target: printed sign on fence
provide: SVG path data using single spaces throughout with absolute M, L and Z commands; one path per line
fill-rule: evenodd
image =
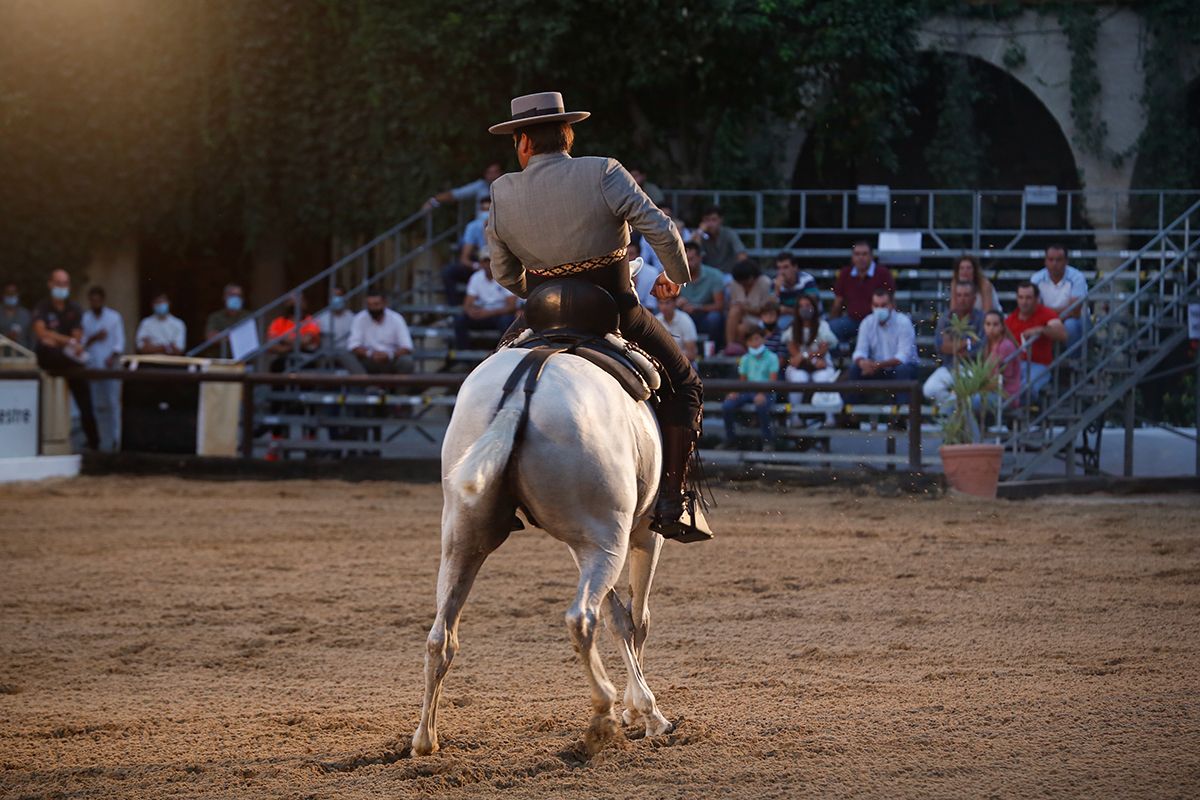
M 0 380 L 0 458 L 33 457 L 38 455 L 38 419 L 39 381 L 35 380 Z

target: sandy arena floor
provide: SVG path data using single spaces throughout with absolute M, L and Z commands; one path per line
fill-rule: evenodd
M 654 597 L 647 677 L 677 732 L 660 740 L 630 741 L 582 761 L 577 745 L 589 715 L 587 689 L 561 619 L 574 590 L 573 566 L 564 548 L 539 532 L 517 534 L 486 564 L 466 610 L 440 722 L 443 752 L 413 760 L 405 748 L 419 709 L 424 636 L 433 614 L 440 494 L 437 486 L 324 482 L 193 482 L 174 479 L 82 478 L 65 484 L 0 488 L 0 789 L 4 797 L 494 797 L 607 797 L 984 796 L 1195 797 L 1200 791 L 1200 503 L 1197 497 L 1052 499 L 1020 503 L 876 497 L 872 492 L 726 490 L 719 495 L 720 540 L 707 545 L 667 545 Z M 606 634 L 601 649 L 614 682 L 623 687 L 623 668 Z

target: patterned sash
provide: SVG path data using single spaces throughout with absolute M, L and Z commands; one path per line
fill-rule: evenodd
M 626 256 L 626 247 L 622 247 L 611 253 L 577 262 L 569 263 L 541 269 L 535 269 L 527 268 L 527 272 L 538 277 L 553 278 L 586 272 L 594 269 L 611 265 L 624 260 Z

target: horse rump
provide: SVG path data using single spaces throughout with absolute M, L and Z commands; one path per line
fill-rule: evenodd
M 452 467 L 447 476 L 450 488 L 466 505 L 473 505 L 491 488 L 497 485 L 510 460 L 522 414 L 521 409 L 505 408 L 498 412 L 479 438 L 466 451 L 456 464 Z

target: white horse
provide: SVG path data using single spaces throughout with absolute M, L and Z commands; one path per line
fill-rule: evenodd
M 589 682 L 594 715 L 588 730 L 588 742 L 602 742 L 618 732 L 614 709 L 617 696 L 597 653 L 595 638 L 602 607 L 607 604 L 606 618 L 629 671 L 622 718 L 627 725 L 644 724 L 648 737 L 670 732 L 674 727 L 660 712 L 642 673 L 642 656 L 649 625 L 648 597 L 663 539 L 647 527 L 657 492 L 662 457 L 657 423 L 649 406 L 630 397 L 614 378 L 584 359 L 562 353 L 549 359 L 532 399 L 527 426 L 520 442 L 513 448 L 525 397 L 519 387 L 496 413 L 502 386 L 527 351 L 513 348 L 494 354 L 473 371 L 461 387 L 442 448 L 443 478 L 442 548 L 437 587 L 437 613 L 426 643 L 424 702 L 411 747 L 418 756 L 438 750 L 437 713 L 442 683 L 459 646 L 457 631 L 461 612 L 477 573 L 487 556 L 506 540 L 517 503 L 523 504 L 546 532 L 569 547 L 580 573 L 578 591 L 565 616 L 568 630 Z M 627 607 L 614 588 L 627 561 L 633 602 Z

